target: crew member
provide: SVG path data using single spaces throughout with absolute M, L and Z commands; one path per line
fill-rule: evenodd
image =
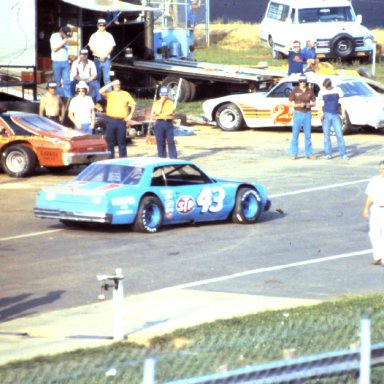
M 167 152 L 166 145 L 168 145 L 168 149 L 169 157 L 175 159 L 177 158 L 177 153 L 174 138 L 173 116 L 174 112 L 174 105 L 172 100 L 168 99 L 168 88 L 165 86 L 161 86 L 159 92 L 160 99 L 155 102 L 154 107 L 154 118 L 156 119 L 154 128 L 156 141 L 157 145 L 158 156 L 162 158 L 167 158 Z
M 49 82 L 47 85 L 47 92 L 41 97 L 39 107 L 39 113 L 41 116 L 45 116 L 49 118 L 54 121 L 62 123 L 64 119 L 65 111 L 65 107 L 63 102 L 61 98 L 57 93 L 57 83 L 53 82 Z

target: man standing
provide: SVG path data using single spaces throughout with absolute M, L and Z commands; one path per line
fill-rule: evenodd
M 346 153 L 346 149 L 342 131 L 342 122 L 339 113 L 339 104 L 341 108 L 341 115 L 344 120 L 345 116 L 345 109 L 342 101 L 343 95 L 344 97 L 342 90 L 338 87 L 333 87 L 331 80 L 327 77 L 323 82 L 324 89 L 320 90 L 318 97 L 318 104 L 319 116 L 322 121 L 322 125 L 324 137 L 324 145 L 325 159 L 332 159 L 331 128 L 333 127 L 337 140 L 340 157 L 345 160 L 349 159 Z
M 299 74 L 303 73 L 303 72 L 305 57 L 304 53 L 302 53 L 301 48 L 301 44 L 298 40 L 293 42 L 292 50 L 286 50 L 284 53 L 287 55 L 288 59 L 288 75 L 294 74 L 295 73 Z
M 136 103 L 132 97 L 128 92 L 121 90 L 121 84 L 119 80 L 115 80 L 112 82 L 108 83 L 101 88 L 99 92 L 107 100 L 106 109 L 106 139 L 110 153 L 110 159 L 115 157 L 114 148 L 116 141 L 118 145 L 119 157 L 127 157 L 126 138 L 126 130 L 133 115 L 136 107 Z M 113 90 L 108 92 L 108 89 L 113 85 Z
M 166 144 L 168 144 L 169 157 L 175 159 L 177 158 L 177 153 L 174 138 L 173 116 L 174 112 L 174 105 L 172 101 L 168 99 L 168 88 L 165 86 L 161 86 L 159 91 L 160 99 L 155 102 L 154 107 L 154 116 L 156 120 L 154 128 L 157 146 L 158 154 L 159 157 L 166 158 L 167 156 Z
M 369 235 L 373 250 L 373 258 L 372 265 L 383 265 L 384 253 L 384 161 L 379 162 L 379 175 L 372 178 L 366 189 L 367 198 L 363 210 L 363 217 L 367 219 L 369 218 Z
M 52 66 L 55 82 L 59 87 L 63 82 L 63 89 L 59 92 L 63 97 L 67 98 L 71 97 L 70 80 L 70 67 L 68 53 L 68 41 L 71 36 L 71 28 L 67 26 L 63 26 L 58 30 L 60 31 L 52 34 L 50 40 L 51 52 Z
M 95 102 L 101 101 L 101 96 L 99 92 L 100 86 L 99 82 L 97 80 L 97 72 L 95 64 L 93 61 L 88 59 L 88 50 L 83 48 L 80 52 L 79 58 L 73 61 L 71 68 L 71 79 L 72 77 L 71 86 L 72 94 L 76 93 L 75 92 L 76 86 L 80 81 L 84 81 L 88 85 L 89 89 L 89 96 L 91 96 Z
M 56 92 L 57 88 L 57 84 L 54 82 L 49 82 L 47 85 L 47 92 L 41 97 L 39 107 L 39 113 L 41 116 L 45 116 L 49 118 L 54 121 L 58 122 L 63 123 L 65 112 L 65 107 L 63 102 L 60 96 Z
M 80 81 L 76 87 L 77 95 L 71 99 L 68 110 L 68 115 L 69 119 L 73 122 L 75 129 L 86 133 L 91 134 L 94 127 L 95 121 L 95 105 L 91 97 L 87 96 L 88 88 L 87 84 L 83 81 Z
M 301 74 L 298 79 L 299 83 L 292 91 L 289 97 L 290 106 L 294 109 L 292 131 L 292 136 L 290 146 L 290 155 L 292 160 L 296 160 L 298 156 L 298 140 L 301 127 L 303 127 L 305 142 L 305 157 L 315 161 L 316 157 L 312 155 L 311 128 L 311 108 L 315 105 L 316 99 L 312 88 L 308 87 L 306 75 Z
M 110 83 L 110 70 L 111 64 L 110 55 L 115 45 L 115 41 L 113 37 L 110 33 L 106 31 L 106 19 L 98 19 L 97 26 L 98 30 L 91 35 L 88 45 L 93 54 L 94 60 L 96 66 L 97 72 L 97 79 L 101 85 L 101 77 L 103 77 L 103 85 Z

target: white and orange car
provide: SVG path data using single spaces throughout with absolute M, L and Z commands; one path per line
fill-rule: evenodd
M 290 108 L 288 98 L 292 90 L 297 84 L 298 75 L 293 75 L 281 80 L 267 92 L 261 92 L 231 95 L 208 100 L 203 103 L 203 110 L 205 121 L 215 122 L 218 127 L 225 131 L 235 131 L 244 128 L 288 127 L 292 125 L 293 110 Z M 346 115 L 343 126 L 344 134 L 350 133 L 354 126 L 367 127 L 378 129 L 384 128 L 384 96 L 376 91 L 373 87 L 369 85 L 369 80 L 362 77 L 331 75 L 326 75 L 307 73 L 308 82 L 317 96 L 325 78 L 331 78 L 333 85 L 338 86 L 343 90 Z M 312 111 L 312 127 L 318 127 L 322 126 L 316 106 Z
M 68 128 L 45 117 L 33 113 L 17 112 L 2 112 L 0 116 L 0 145 L 1 167 L 4 172 L 13 177 L 24 177 L 31 174 L 38 167 L 45 167 L 52 170 L 63 170 L 75 165 L 82 165 L 109 158 L 109 153 L 105 139 L 98 135 L 91 135 Z

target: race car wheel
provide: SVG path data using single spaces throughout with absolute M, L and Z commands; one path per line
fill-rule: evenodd
M 236 197 L 235 206 L 232 215 L 232 222 L 242 224 L 250 224 L 254 223 L 258 220 L 261 213 L 261 199 L 259 193 L 255 189 L 244 187 L 238 190 Z
M 141 200 L 135 222 L 134 221 L 133 230 L 137 232 L 152 233 L 157 232 L 161 225 L 162 225 L 164 213 L 163 208 L 161 202 L 157 197 L 153 196 L 146 196 Z
M 37 165 L 37 159 L 35 153 L 29 147 L 22 145 L 16 145 L 8 148 L 3 152 L 1 164 L 3 169 L 9 176 L 14 177 L 23 177 L 27 176 L 34 171 Z
M 215 120 L 217 125 L 224 131 L 236 131 L 242 128 L 244 124 L 244 120 L 242 115 L 239 109 L 235 104 L 231 103 L 226 103 L 218 108 L 215 114 Z
M 331 45 L 331 50 L 334 56 L 342 58 L 347 58 L 352 55 L 354 51 L 355 45 L 353 38 L 348 34 L 344 33 L 338 35 L 332 40 Z

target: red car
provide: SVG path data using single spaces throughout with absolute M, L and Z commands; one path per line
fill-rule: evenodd
M 105 139 L 98 135 L 91 135 L 68 128 L 49 119 L 32 113 L 18 112 L 8 112 L 0 113 L 0 145 L 1 167 L 4 172 L 13 177 L 23 177 L 29 175 L 38 167 L 44 167 L 55 170 L 63 170 L 75 165 L 86 165 L 95 161 L 107 159 L 109 155 Z

